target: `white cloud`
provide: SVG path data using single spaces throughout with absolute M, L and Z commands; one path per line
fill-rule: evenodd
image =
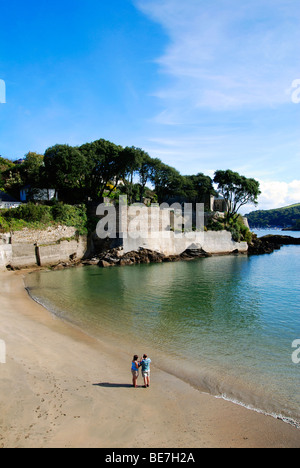
M 183 108 L 198 109 L 207 108 L 215 110 L 233 109 L 248 106 L 270 106 L 290 102 L 291 96 L 287 92 L 292 82 L 298 75 L 298 63 L 296 59 L 300 40 L 299 13 L 294 0 L 278 0 L 274 3 L 269 0 L 253 0 L 247 3 L 236 0 L 216 0 L 209 2 L 197 0 L 138 0 L 137 5 L 143 12 L 162 25 L 169 37 L 170 41 L 163 55 L 157 59 L 161 71 L 176 79 L 173 83 L 156 91 L 155 95 L 165 101 L 166 108 L 177 109 L 176 124 Z
M 300 203 L 300 180 L 294 180 L 290 183 L 275 181 L 260 181 L 260 188 L 262 193 L 259 199 L 259 204 L 256 210 L 266 210 L 279 208 L 287 206 L 298 203 Z M 248 213 L 254 210 L 253 204 L 252 206 L 247 206 L 243 208 L 243 213 Z
M 289 183 L 276 181 L 270 182 L 261 182 L 261 188 L 262 194 L 259 201 L 260 205 L 264 207 L 263 209 L 276 208 L 293 204 L 300 203 L 300 180 L 295 180 Z
M 150 154 L 159 157 L 185 174 L 228 168 L 262 181 L 263 194 L 260 198 L 259 208 L 266 209 L 300 202 L 297 181 L 290 182 L 300 171 L 299 106 L 292 102 L 293 82 L 299 78 L 300 11 L 295 0 L 253 0 L 246 2 L 235 0 L 133 0 L 139 9 L 151 19 L 159 23 L 167 34 L 168 41 L 157 60 L 159 72 L 153 93 L 161 107 L 154 117 L 149 119 L 145 140 Z

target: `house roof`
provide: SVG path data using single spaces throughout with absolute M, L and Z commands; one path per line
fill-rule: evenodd
M 16 202 L 17 200 L 8 194 L 4 192 L 0 191 L 0 200 L 4 202 Z

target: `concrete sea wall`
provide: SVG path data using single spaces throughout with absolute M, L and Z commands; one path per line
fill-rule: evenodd
M 29 268 L 36 266 L 51 266 L 76 260 L 81 260 L 117 246 L 122 247 L 123 254 L 143 248 L 169 256 L 180 255 L 187 250 L 202 250 L 210 254 L 229 254 L 233 252 L 247 253 L 248 249 L 247 242 L 233 242 L 231 233 L 226 231 L 179 232 L 184 219 L 180 211 L 156 208 L 152 209 L 144 207 L 138 209 L 138 218 L 134 212 L 125 210 L 123 215 L 117 217 L 115 236 L 110 240 L 105 239 L 101 240 L 95 233 L 88 242 L 87 236 L 77 236 L 76 228 L 63 226 L 51 227 L 40 230 L 26 229 L 16 232 L 0 234 L 0 269 L 5 269 L 10 266 L 15 269 Z M 104 218 L 99 217 L 100 223 Z
M 207 231 L 204 229 L 205 221 L 204 213 L 198 217 L 197 223 L 198 231 L 186 230 L 182 231 L 182 227 L 193 226 L 195 220 L 192 213 L 183 213 L 182 209 L 162 208 L 155 206 L 150 208 L 143 206 L 133 206 L 128 208 L 123 208 L 117 212 L 117 217 L 116 230 L 118 238 L 117 242 L 112 241 L 112 247 L 118 246 L 122 247 L 125 254 L 131 251 L 137 251 L 142 248 L 158 252 L 167 256 L 174 255 L 179 255 L 188 249 L 201 249 L 210 254 L 223 254 L 235 252 L 246 253 L 249 245 L 245 242 L 233 242 L 231 233 L 227 231 Z
M 0 269 L 6 269 L 8 265 L 14 268 L 28 268 L 36 266 L 49 266 L 57 264 L 61 262 L 67 262 L 71 259 L 82 259 L 87 251 L 87 236 L 76 236 L 76 229 L 72 227 L 59 226 L 55 228 L 50 228 L 43 230 L 37 230 L 25 229 L 21 231 L 10 233 L 0 234 Z
M 121 244 L 125 253 L 132 251 L 137 251 L 140 247 L 162 253 L 168 256 L 171 255 L 179 255 L 188 249 L 193 248 L 202 249 L 206 252 L 212 254 L 225 254 L 237 251 L 240 253 L 246 253 L 248 250 L 248 245 L 245 241 L 239 243 L 232 240 L 232 236 L 230 232 L 224 231 L 215 232 L 211 231 L 203 232 L 188 234 L 177 234 L 173 232 L 169 232 L 165 233 L 165 237 L 161 235 L 153 236 L 154 238 L 147 237 L 135 239 L 128 237 L 122 240 Z

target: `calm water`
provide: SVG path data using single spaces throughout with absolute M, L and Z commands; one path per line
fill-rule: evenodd
M 53 272 L 34 273 L 27 277 L 27 284 L 33 297 L 57 315 L 79 327 L 97 338 L 109 341 L 122 352 L 128 353 L 129 360 L 134 353 L 148 352 L 156 366 L 182 378 L 201 390 L 232 400 L 261 411 L 300 422 L 300 366 L 292 363 L 292 342 L 300 337 L 300 246 L 287 246 L 271 255 L 254 257 L 240 256 L 213 257 L 190 262 L 146 265 L 109 269 L 90 267 Z M 285 233 L 298 237 L 300 233 Z

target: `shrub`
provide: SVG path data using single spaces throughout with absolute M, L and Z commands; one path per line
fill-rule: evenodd
M 249 243 L 252 241 L 252 234 L 248 227 L 244 225 L 243 219 L 240 215 L 236 218 L 230 220 L 229 224 L 229 228 L 228 230 L 232 233 L 232 237 L 234 241 L 238 242 L 245 241 Z
M 80 234 L 87 234 L 87 216 L 86 207 L 83 205 L 74 206 L 72 205 L 66 205 L 62 203 L 56 203 L 52 208 L 52 214 L 53 220 L 57 223 L 63 224 L 67 226 L 73 226 L 77 228 Z
M 237 242 L 245 241 L 249 243 L 252 241 L 252 234 L 250 230 L 244 225 L 243 218 L 239 216 L 232 219 L 230 219 L 227 223 L 225 219 L 221 218 L 217 221 L 211 219 L 207 226 L 207 230 L 213 231 L 217 231 L 226 230 L 231 232 L 233 240 Z
M 210 220 L 207 226 L 207 230 L 212 231 L 221 231 L 225 229 L 224 224 L 219 221 L 216 221 Z
M 33 203 L 29 203 L 26 205 L 22 205 L 15 210 L 10 210 L 11 215 L 9 215 L 9 219 L 17 219 L 22 220 L 28 222 L 34 222 L 32 223 L 38 222 L 43 224 L 47 224 L 52 221 L 51 208 L 48 206 L 40 205 L 36 205 Z
M 7 210 L 1 210 L 0 221 L 0 228 L 2 232 L 21 230 L 26 227 L 36 229 L 42 229 L 47 226 L 61 224 L 68 226 L 73 226 L 77 229 L 79 234 L 86 234 L 88 222 L 87 218 L 86 207 L 84 206 L 77 206 L 65 205 L 62 203 L 56 203 L 52 206 L 30 203 L 23 205 L 15 209 Z

